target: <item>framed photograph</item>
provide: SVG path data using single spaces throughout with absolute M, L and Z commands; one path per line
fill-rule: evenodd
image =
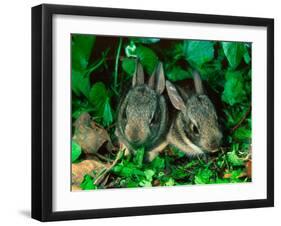
M 152 11 L 43 4 L 32 8 L 32 217 L 41 221 L 47 221 L 187 212 L 265 207 L 274 206 L 274 19 Z

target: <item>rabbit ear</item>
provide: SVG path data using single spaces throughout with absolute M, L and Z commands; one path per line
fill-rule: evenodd
M 132 81 L 132 85 L 133 87 L 137 85 L 141 85 L 144 84 L 144 73 L 143 68 L 140 62 L 139 61 L 138 59 L 136 63 L 137 64 L 136 67 L 135 73 L 134 73 Z
M 173 106 L 177 109 L 181 111 L 184 111 L 186 108 L 185 104 L 183 100 L 178 92 L 176 88 L 171 82 L 167 80 L 166 83 L 166 87 L 169 98 Z
M 165 88 L 165 79 L 163 65 L 160 61 L 156 69 L 151 76 L 148 83 L 149 87 L 150 87 L 155 90 L 160 94 L 162 94 Z
M 194 71 L 193 74 L 195 89 L 197 94 L 204 94 L 204 91 L 202 81 L 200 76 L 198 72 L 196 71 Z

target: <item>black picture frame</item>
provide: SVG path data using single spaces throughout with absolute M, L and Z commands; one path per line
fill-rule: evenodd
M 274 206 L 274 19 L 230 16 L 182 13 L 138 10 L 110 8 L 105 8 L 43 4 L 32 8 L 32 218 L 42 221 L 71 220 L 75 219 L 96 218 L 115 217 L 156 214 L 160 214 L 201 211 L 220 210 L 265 207 Z M 267 198 L 254 200 L 217 202 L 202 203 L 136 207 L 87 210 L 79 210 L 56 212 L 52 210 L 52 129 L 52 100 L 53 96 L 52 91 L 53 82 L 52 75 L 52 19 L 54 14 L 91 16 L 117 18 L 140 19 L 170 21 L 175 21 L 232 25 L 241 25 L 267 27 Z

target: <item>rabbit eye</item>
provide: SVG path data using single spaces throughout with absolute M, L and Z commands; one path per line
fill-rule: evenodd
M 152 125 L 152 126 L 156 124 L 157 122 L 157 114 L 155 114 L 157 113 L 153 114 L 152 119 L 151 117 L 150 125 Z
M 127 119 L 127 115 L 126 111 L 123 111 L 122 119 L 123 118 L 125 121 Z
M 191 123 L 190 128 L 191 126 L 191 130 L 197 137 L 199 134 L 199 130 L 197 126 L 195 124 Z

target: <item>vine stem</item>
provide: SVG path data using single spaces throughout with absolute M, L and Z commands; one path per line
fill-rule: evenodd
M 250 106 L 245 114 L 237 124 L 238 125 L 236 125 L 231 129 L 230 133 L 232 133 L 237 129 L 240 127 L 240 126 L 245 120 L 251 111 L 251 106 Z
M 122 41 L 123 41 L 121 37 L 120 36 L 119 40 L 117 52 L 116 57 L 115 63 L 114 78 L 114 86 L 115 90 L 117 86 L 118 72 L 118 66 L 120 55 L 122 45 Z
M 107 58 L 107 55 L 110 49 L 108 47 L 105 52 L 103 54 L 102 58 L 95 64 L 90 66 L 88 70 L 87 68 L 87 72 L 86 75 L 87 75 L 93 72 L 94 71 L 104 63 Z
M 105 177 L 113 168 L 118 162 L 122 157 L 124 154 L 124 150 L 119 150 L 119 152 L 117 154 L 116 158 L 111 165 L 111 166 L 104 170 L 96 179 L 96 180 L 92 183 L 96 185 L 100 184 Z

